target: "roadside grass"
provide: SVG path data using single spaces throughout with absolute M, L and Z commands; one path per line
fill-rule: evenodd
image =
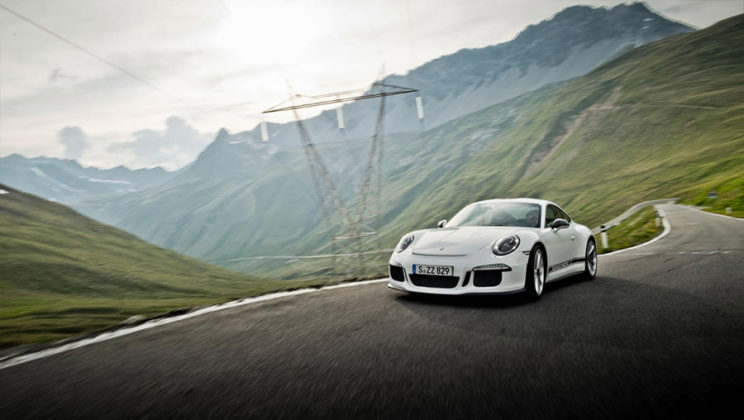
M 684 196 L 683 202 L 689 204 L 701 207 L 705 211 L 737 217 L 744 218 L 744 173 L 730 178 L 718 179 L 713 180 L 694 190 L 688 191 Z M 709 196 L 710 191 L 716 193 L 714 197 Z M 731 213 L 726 212 L 727 207 L 731 209 Z
M 313 278 L 314 279 L 293 280 L 257 281 L 234 290 L 232 294 L 223 294 L 219 289 L 202 295 L 171 297 L 167 294 L 141 295 L 124 293 L 115 298 L 80 295 L 72 296 L 63 294 L 45 293 L 4 293 L 0 298 L 0 350 L 27 344 L 36 344 L 59 340 L 104 330 L 122 325 L 124 321 L 133 316 L 141 316 L 147 319 L 192 309 L 265 294 L 306 288 L 326 286 L 345 282 L 341 279 Z
M 744 211 L 742 210 L 732 210 L 732 212 L 728 214 L 725 210 L 713 208 L 705 207 L 702 210 L 723 215 L 740 218 L 744 218 Z
M 656 226 L 656 209 L 652 206 L 646 206 L 619 224 L 607 230 L 609 248 L 603 248 L 600 234 L 597 235 L 599 253 L 602 254 L 627 248 L 647 242 L 663 232 L 663 225 Z
M 130 234 L 87 218 L 64 206 L 0 185 L 8 193 L 0 195 L 0 333 L 0 349 L 21 345 L 61 339 L 116 326 L 136 314 L 146 318 L 160 315 L 171 311 L 215 304 L 268 293 L 308 287 L 319 287 L 343 282 L 343 277 L 317 276 L 288 280 L 265 280 L 225 269 L 149 244 Z

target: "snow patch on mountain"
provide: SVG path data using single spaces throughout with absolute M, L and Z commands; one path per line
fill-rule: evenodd
M 109 183 L 118 184 L 131 185 L 132 183 L 128 181 L 118 180 L 112 180 L 93 178 L 88 177 L 80 175 L 79 178 L 84 179 L 90 182 L 101 183 Z
M 48 175 L 38 167 L 35 166 L 30 168 L 30 171 L 39 176 L 66 190 L 73 192 L 80 192 L 81 190 L 76 189 L 69 186 L 53 178 Z

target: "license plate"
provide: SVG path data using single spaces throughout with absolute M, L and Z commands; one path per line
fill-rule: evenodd
M 437 276 L 452 276 L 454 272 L 453 266 L 446 266 L 424 265 L 420 265 L 414 264 L 412 268 L 413 270 L 413 274 L 436 275 Z

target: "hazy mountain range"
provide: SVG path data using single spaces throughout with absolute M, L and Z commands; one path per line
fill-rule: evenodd
M 132 170 L 123 166 L 119 166 L 109 169 L 100 169 L 93 167 L 84 167 L 74 160 L 43 157 L 27 158 L 17 154 L 0 158 L 0 181 L 26 192 L 52 200 L 68 204 L 73 204 L 88 198 L 124 194 L 156 186 L 171 178 L 175 173 L 166 171 L 161 167 Z

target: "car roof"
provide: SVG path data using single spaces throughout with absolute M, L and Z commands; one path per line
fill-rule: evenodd
M 546 200 L 529 198 L 500 198 L 498 199 L 492 199 L 479 201 L 471 204 L 483 203 L 500 202 L 513 202 L 532 203 L 536 204 L 545 205 L 551 204 L 555 205 L 555 203 Z

